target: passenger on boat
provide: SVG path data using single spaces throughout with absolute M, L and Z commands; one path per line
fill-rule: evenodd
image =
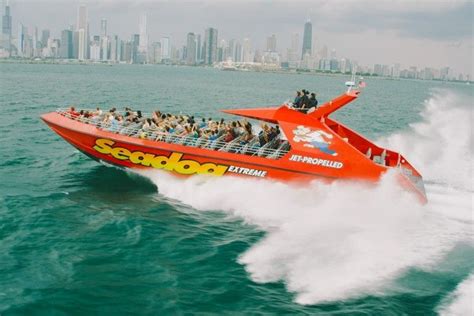
M 137 112 L 136 118 L 137 117 L 140 122 L 146 121 L 145 120 L 145 119 L 142 115 L 142 113 L 139 109 Z
M 74 106 L 71 106 L 67 113 L 72 117 L 74 118 L 79 116 L 79 113 L 76 111 Z
M 221 118 L 220 122 L 219 122 L 217 127 L 219 128 L 217 129 L 221 129 L 225 127 L 225 123 L 223 118 Z
M 316 109 L 318 104 L 318 100 L 316 99 L 316 95 L 315 93 L 311 93 L 311 96 L 309 100 L 309 109 L 314 108 Z
M 232 129 L 229 125 L 227 128 L 226 126 L 225 132 L 224 141 L 228 143 L 229 142 L 235 139 L 235 137 L 233 133 Z
M 300 102 L 300 106 L 298 108 L 301 110 L 299 111 L 303 111 L 307 110 L 309 103 L 309 98 L 308 96 L 309 92 L 307 90 L 303 89 L 302 92 L 303 92 L 303 96 L 301 98 Z
M 99 107 L 96 107 L 96 112 L 95 110 L 92 114 L 95 116 L 101 116 L 103 112 L 101 111 Z
M 254 137 L 252 130 L 252 127 L 250 123 L 248 123 L 245 125 L 245 129 L 244 136 L 241 141 L 240 144 L 243 145 L 248 144 Z
M 214 122 L 213 122 L 212 118 L 208 118 L 207 125 L 208 128 L 211 128 L 212 127 Z
M 268 125 L 264 124 L 262 124 L 262 129 L 259 134 L 258 137 L 259 142 L 260 146 L 261 147 L 265 145 L 269 140 L 268 135 L 269 130 Z
M 160 116 L 161 118 L 161 113 L 158 109 L 157 111 L 153 111 L 152 116 L 152 118 L 154 121 L 159 120 Z
M 199 128 L 205 128 L 207 125 L 205 118 L 202 118 L 202 120 L 200 124 L 199 123 Z
M 298 108 L 300 105 L 301 98 L 302 94 L 299 90 L 298 92 L 297 90 L 296 95 L 293 102 L 293 107 Z
M 209 139 L 212 143 L 214 141 L 218 138 L 218 134 L 216 130 L 213 130 L 210 135 L 209 138 Z

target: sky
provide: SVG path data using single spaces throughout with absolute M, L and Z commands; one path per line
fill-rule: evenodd
M 284 54 L 290 45 L 292 34 L 298 33 L 302 44 L 304 22 L 309 18 L 313 24 L 313 44 L 319 49 L 326 45 L 329 50 L 335 49 L 339 58 L 354 59 L 365 65 L 399 63 L 404 67 L 414 66 L 439 68 L 449 66 L 457 72 L 473 75 L 473 23 L 474 1 L 470 0 L 283 0 L 278 1 L 264 0 L 56 0 L 10 0 L 15 33 L 19 21 L 30 28 L 36 26 L 41 30 L 46 28 L 51 30 L 53 36 L 59 37 L 60 31 L 76 23 L 78 5 L 85 4 L 88 9 L 91 35 L 99 34 L 101 18 L 107 18 L 109 34 L 118 34 L 121 38 L 130 39 L 132 33 L 138 33 L 138 21 L 141 13 L 147 13 L 150 41 L 157 41 L 163 36 L 171 36 L 173 45 L 180 47 L 185 44 L 186 34 L 192 32 L 203 34 L 205 29 L 211 26 L 217 28 L 219 40 L 250 38 L 254 48 L 264 49 L 266 37 L 275 34 L 277 38 L 277 49 Z

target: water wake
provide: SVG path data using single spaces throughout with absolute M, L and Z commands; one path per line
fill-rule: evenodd
M 459 316 L 472 315 L 473 313 L 474 281 L 474 274 L 471 274 L 467 279 L 460 283 L 453 294 L 447 299 L 447 303 L 439 310 L 439 314 L 443 316 Z
M 240 256 L 239 262 L 244 265 L 253 281 L 262 283 L 284 281 L 289 291 L 296 293 L 295 301 L 302 304 L 312 304 L 356 297 L 367 294 L 379 294 L 409 268 L 432 269 L 459 241 L 472 243 L 471 197 L 472 190 L 469 178 L 471 170 L 472 142 L 470 135 L 460 134 L 470 130 L 471 125 L 469 108 L 464 105 L 462 97 L 447 93 L 437 92 L 436 96 L 426 101 L 422 114 L 422 121 L 413 125 L 409 131 L 387 137 L 381 141 L 395 150 L 401 150 L 414 165 L 418 167 L 428 182 L 427 189 L 430 202 L 424 207 L 419 205 L 413 196 L 399 188 L 391 174 L 386 174 L 378 187 L 367 187 L 361 184 L 335 183 L 329 185 L 315 182 L 303 188 L 280 183 L 257 180 L 218 178 L 209 179 L 195 178 L 181 180 L 157 171 L 146 171 L 145 175 L 157 184 L 160 192 L 168 197 L 177 199 L 199 210 L 219 210 L 240 218 L 266 232 L 265 237 Z M 454 116 L 458 120 L 453 124 Z

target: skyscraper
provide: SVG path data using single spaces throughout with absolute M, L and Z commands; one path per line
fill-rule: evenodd
M 198 34 L 197 37 L 196 55 L 196 59 L 197 63 L 200 63 L 202 58 L 201 54 L 202 54 L 201 36 L 202 35 Z
M 235 45 L 233 61 L 237 62 L 241 62 L 242 60 L 242 46 L 238 40 Z
M 25 51 L 26 37 L 25 39 L 26 34 L 26 30 L 25 26 L 21 23 L 19 23 L 18 27 L 17 46 L 18 55 L 22 57 Z
M 139 43 L 139 47 L 138 51 L 142 56 L 140 57 L 146 61 L 147 60 L 148 44 L 147 22 L 147 17 L 146 13 L 144 13 L 140 15 L 139 22 L 139 38 L 140 42 Z
M 32 47 L 34 52 L 34 55 L 35 57 L 39 55 L 38 52 L 39 44 L 40 40 L 39 42 L 38 32 L 38 28 L 35 26 L 33 33 L 32 43 Z
M 104 18 L 102 18 L 101 21 L 101 37 L 103 37 L 107 36 L 107 20 Z
M 82 4 L 78 9 L 78 13 L 76 29 L 77 35 L 77 51 L 78 49 L 77 57 L 79 60 L 83 60 L 88 59 L 89 49 L 89 35 L 87 17 L 87 8 Z
M 42 47 L 47 47 L 48 42 L 50 35 L 50 30 L 46 29 L 42 31 L 41 41 Z
M 4 49 L 8 51 L 8 55 L 9 54 L 11 53 L 11 49 L 12 27 L 12 18 L 10 14 L 10 8 L 8 4 L 5 7 L 5 13 L 2 18 L 2 40 L 3 38 L 1 45 Z
M 170 41 L 169 37 L 162 37 L 161 40 L 161 56 L 162 60 L 169 60 L 170 58 Z
M 300 46 L 299 35 L 298 33 L 294 33 L 291 37 L 291 46 L 292 47 L 287 50 L 287 55 L 288 67 L 291 68 L 296 68 L 298 67 L 298 63 L 301 59 L 300 60 L 299 50 Z
M 251 44 L 249 39 L 248 38 L 244 38 L 243 42 L 242 53 L 242 61 L 245 62 L 251 62 L 253 61 L 253 57 L 251 51 Z
M 312 24 L 310 20 L 309 20 L 305 23 L 304 28 L 303 43 L 302 50 L 302 54 L 301 59 L 303 59 L 304 55 L 308 53 L 310 56 L 312 52 Z
M 60 49 L 59 55 L 61 58 L 68 59 L 73 58 L 73 32 L 70 30 L 64 30 L 61 32 L 61 36 Z
M 217 59 L 217 46 L 218 30 L 214 28 L 210 27 L 205 30 L 205 54 L 204 61 L 205 59 L 205 64 L 212 65 Z
M 195 65 L 196 63 L 196 38 L 194 33 L 188 33 L 187 38 L 186 60 L 186 63 L 189 65 Z
M 110 44 L 110 60 L 116 62 L 120 60 L 121 54 L 121 48 L 120 41 L 117 35 L 115 35 L 111 37 Z
M 267 38 L 267 44 L 266 51 L 269 52 L 276 52 L 276 44 L 277 42 L 275 34 L 272 34 L 271 36 Z
M 107 35 L 107 21 L 104 17 L 101 20 L 101 25 L 100 46 L 100 59 L 104 61 L 108 60 L 109 58 L 109 47 L 110 43 L 109 39 Z
M 235 39 L 231 39 L 228 44 L 228 47 L 227 58 L 229 58 L 233 61 L 235 61 L 235 53 L 236 41 Z
M 131 55 L 131 63 L 136 63 L 140 62 L 138 58 L 138 53 L 140 38 L 139 34 L 133 34 L 132 37 L 131 42 L 132 46 Z
M 153 42 L 151 46 L 150 58 L 150 62 L 153 63 L 161 63 L 161 43 L 159 42 Z

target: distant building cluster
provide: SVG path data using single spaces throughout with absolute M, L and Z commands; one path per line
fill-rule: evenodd
M 143 13 L 138 20 L 139 33 L 131 35 L 128 40 L 109 33 L 106 19 L 100 20 L 100 34 L 90 34 L 87 8 L 84 4 L 78 7 L 76 24 L 61 31 L 60 38 L 53 38 L 49 30 L 42 30 L 41 35 L 37 27 L 29 29 L 21 23 L 18 24 L 17 34 L 13 34 L 10 8 L 7 3 L 4 9 L 0 47 L 0 58 L 55 59 L 93 62 L 142 64 L 147 63 L 157 64 L 161 63 L 168 64 L 203 65 L 215 66 L 227 70 L 285 70 L 349 74 L 353 73 L 385 77 L 430 80 L 444 80 L 471 81 L 470 75 L 456 74 L 448 66 L 440 69 L 411 67 L 403 70 L 399 64 L 387 65 L 376 64 L 372 67 L 361 65 L 356 61 L 348 58 L 338 58 L 335 49 L 330 50 L 324 45 L 319 49 L 314 49 L 312 24 L 309 20 L 304 24 L 302 45 L 300 42 L 300 34 L 292 34 L 291 45 L 283 54 L 278 50 L 276 34 L 267 37 L 264 50 L 253 49 L 249 38 L 240 40 L 232 39 L 228 41 L 218 38 L 218 30 L 212 27 L 206 28 L 203 35 L 192 32 L 188 32 L 184 47 L 175 47 L 170 37 L 163 37 L 158 41 L 151 41 L 148 34 L 147 15 Z

